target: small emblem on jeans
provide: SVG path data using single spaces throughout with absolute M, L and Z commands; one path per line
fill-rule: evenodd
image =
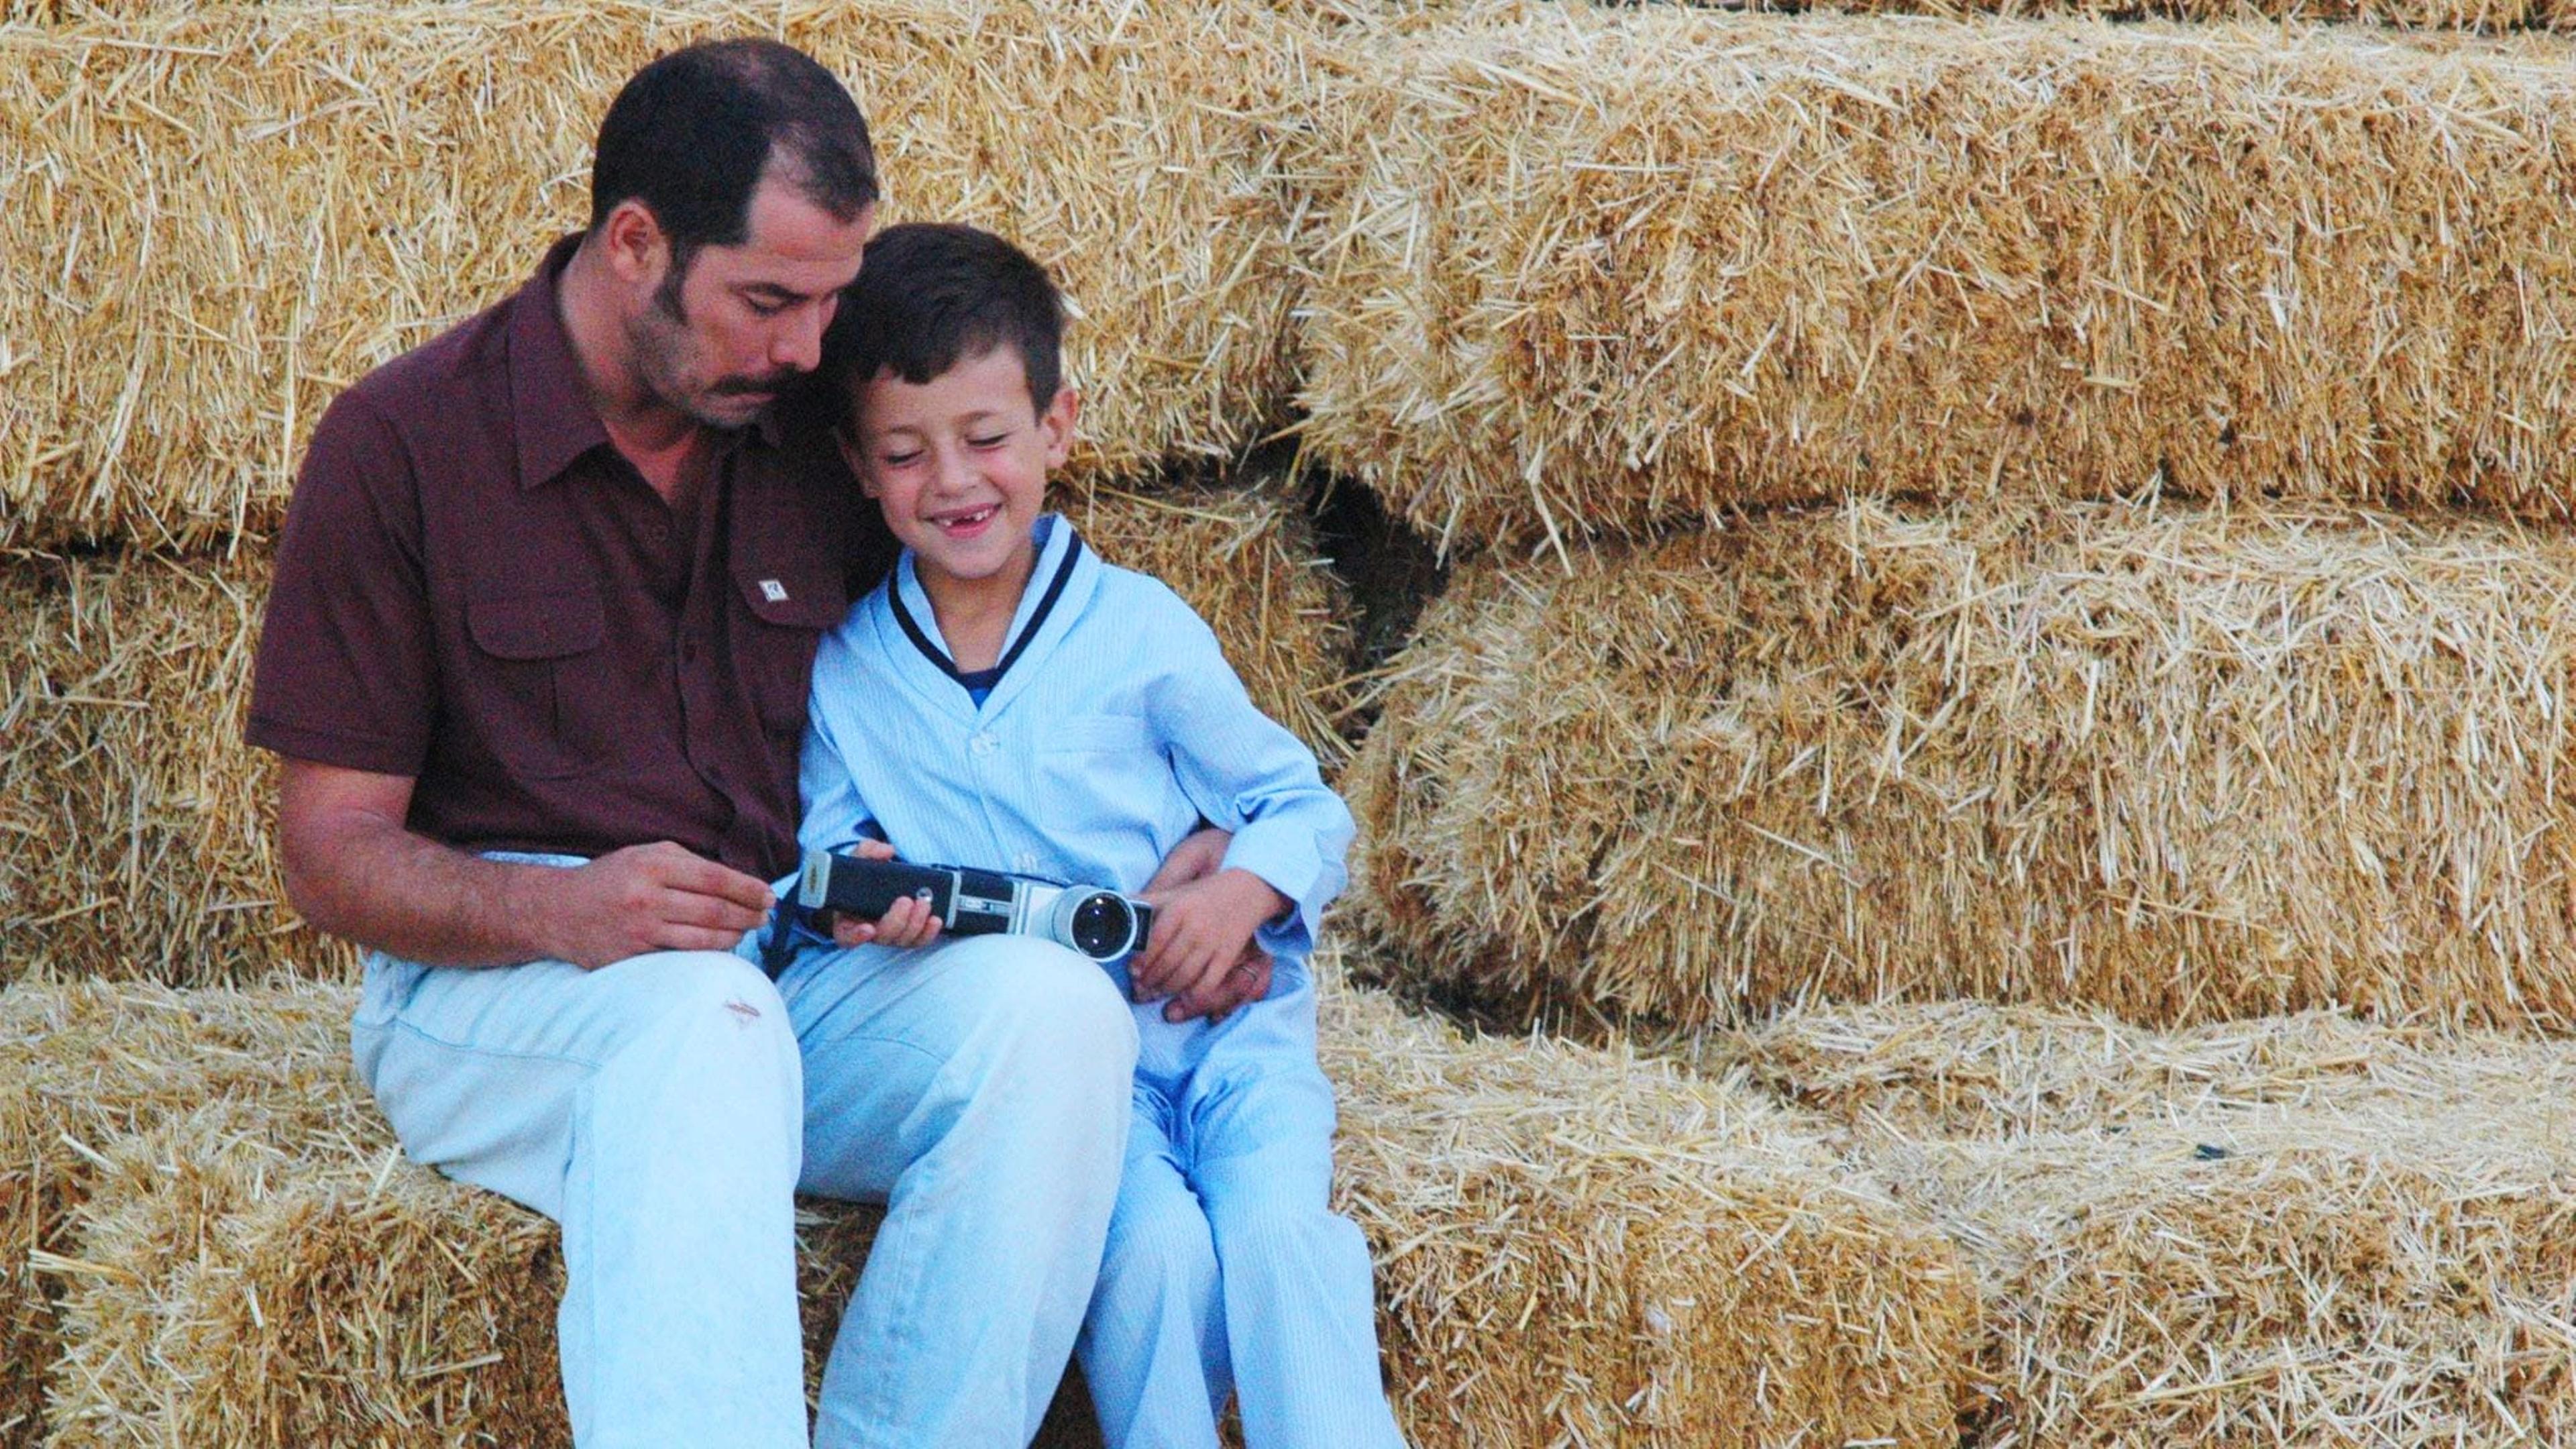
M 772 603 L 783 603 L 789 601 L 789 594 L 781 581 L 774 579 L 764 579 L 758 583 L 765 601 Z

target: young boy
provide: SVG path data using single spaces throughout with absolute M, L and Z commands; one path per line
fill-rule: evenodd
M 1354 1225 L 1328 1210 L 1332 1094 L 1315 1061 L 1315 1004 L 1306 963 L 1320 911 L 1341 886 L 1352 821 L 1301 743 L 1253 707 L 1206 625 L 1160 582 L 1099 562 L 1062 517 L 1039 513 L 1048 472 L 1065 461 L 1078 405 L 1059 377 L 1060 301 L 1043 268 L 1003 240 L 965 227 L 907 225 L 876 238 L 827 339 L 824 372 L 850 464 L 905 550 L 892 576 L 825 640 L 817 660 L 802 773 L 804 846 L 831 850 L 881 838 L 904 860 L 1003 870 L 1135 893 L 1202 819 L 1233 832 L 1222 869 L 1162 897 L 1143 952 L 1106 968 L 1134 1003 L 1139 1049 L 1130 1140 L 1104 1258 L 1077 1349 L 1108 1446 L 1216 1446 L 1218 1413 L 1235 1393 L 1250 1449 L 1368 1449 L 1401 1444 L 1381 1390 L 1366 1243 Z M 1255 938 L 1276 960 L 1272 991 L 1220 1023 L 1164 1021 L 1158 1000 L 1227 971 Z M 802 955 L 788 972 L 917 970 L 935 929 L 906 901 L 875 927 L 877 943 Z M 1068 951 L 1065 970 L 1103 970 Z

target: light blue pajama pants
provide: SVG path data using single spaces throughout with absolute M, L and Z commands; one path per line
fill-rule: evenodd
M 648 954 L 591 973 L 557 961 L 491 970 L 435 969 L 372 956 L 352 1034 L 357 1063 L 413 1159 L 510 1197 L 561 1223 L 567 1284 L 558 1319 L 564 1390 L 578 1449 L 799 1449 L 807 1443 L 790 1193 L 886 1201 L 890 1208 L 828 1364 L 813 1443 L 828 1449 L 1018 1449 L 1035 1432 L 1064 1367 L 1095 1279 L 1127 1128 L 1135 1042 L 1129 1009 L 1097 967 L 1058 946 L 990 937 L 917 952 L 809 953 L 775 984 L 737 954 Z
M 1247 1449 L 1401 1449 L 1382 1390 L 1367 1244 L 1356 1226 L 1328 1208 L 1334 1107 L 1331 1089 L 1317 1064 L 1314 990 L 1297 963 L 1281 961 L 1275 993 L 1216 1024 L 1163 1022 L 1158 1002 L 1134 1007 L 1140 1045 L 1125 1166 L 1100 1273 L 1078 1349 L 1108 1449 L 1216 1449 L 1218 1417 L 1230 1392 L 1238 1398 Z

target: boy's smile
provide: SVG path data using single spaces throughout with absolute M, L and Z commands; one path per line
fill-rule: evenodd
M 1040 510 L 1048 474 L 1068 456 L 1077 404 L 1072 390 L 1064 389 L 1041 411 L 1030 395 L 1025 368 L 1015 347 L 995 346 L 925 383 L 914 384 L 888 372 L 862 384 L 854 401 L 859 438 L 845 445 L 851 466 L 898 540 L 912 549 L 921 584 L 944 615 L 951 606 L 1014 606 L 1035 560 L 1031 531 Z

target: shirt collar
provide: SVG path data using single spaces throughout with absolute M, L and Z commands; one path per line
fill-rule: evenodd
M 585 454 L 612 441 L 591 403 L 559 311 L 559 284 L 562 273 L 582 241 L 581 232 L 560 238 L 549 250 L 535 274 L 512 299 L 509 323 L 509 363 L 513 429 L 517 443 L 520 488 L 526 491 L 554 481 Z M 730 454 L 752 436 L 773 449 L 781 444 L 782 430 L 775 403 L 758 414 L 751 427 L 719 433 L 718 455 Z

